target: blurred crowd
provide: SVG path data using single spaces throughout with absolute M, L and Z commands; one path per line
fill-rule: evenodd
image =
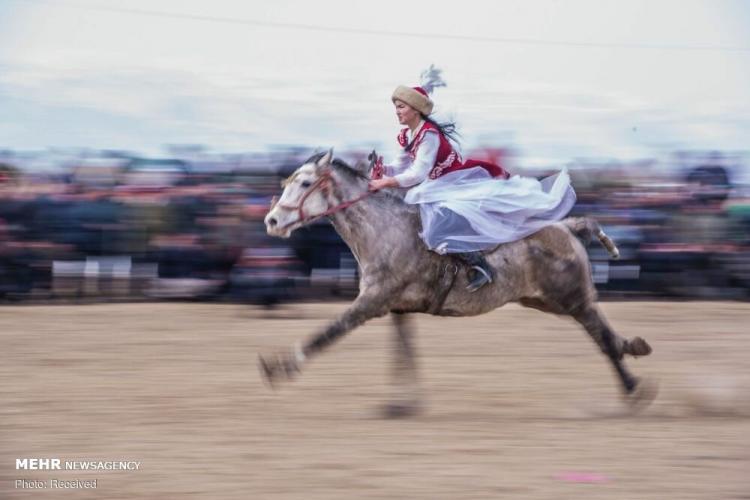
M 679 154 L 671 164 L 648 161 L 627 165 L 608 165 L 573 172 L 578 201 L 572 213 L 576 215 L 593 215 L 613 238 L 622 252 L 619 261 L 608 261 L 602 249 L 591 247 L 589 251 L 594 271 L 594 278 L 601 290 L 621 295 L 640 294 L 730 299 L 747 299 L 750 295 L 750 192 L 744 181 L 744 166 L 715 152 L 703 155 Z
M 78 301 L 167 299 L 226 300 L 272 305 L 291 300 L 356 295 L 357 274 L 355 258 L 325 220 L 295 232 L 289 241 L 266 236 L 263 220 L 273 197 L 281 191 L 280 182 L 297 167 L 309 152 L 294 148 L 268 155 L 200 158 L 185 154 L 168 159 L 150 160 L 113 152 L 65 160 L 52 169 L 30 168 L 14 155 L 0 155 L 0 297 L 7 301 L 32 300 L 74 300 Z M 579 200 L 571 215 L 594 215 L 618 244 L 622 257 L 617 261 L 610 261 L 603 250 L 593 245 L 589 248 L 596 284 L 604 296 L 672 296 L 734 299 L 750 298 L 750 195 L 741 179 L 744 172 L 741 162 L 719 153 L 679 153 L 666 163 L 653 160 L 623 164 L 608 162 L 576 162 L 569 166 Z M 552 171 L 508 166 L 512 173 L 542 176 Z M 487 149 L 471 155 L 504 162 L 498 151 Z M 367 152 L 350 152 L 345 158 L 353 161 Z

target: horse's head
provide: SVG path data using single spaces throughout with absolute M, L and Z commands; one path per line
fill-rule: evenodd
M 273 204 L 265 219 L 266 228 L 269 235 L 284 237 L 289 237 L 292 231 L 334 211 L 342 202 L 334 197 L 341 196 L 343 188 L 355 183 L 358 190 L 366 192 L 367 183 L 362 181 L 367 178 L 374 161 L 375 153 L 370 154 L 369 162 L 360 162 L 353 168 L 347 166 L 338 160 L 333 160 L 333 149 L 326 153 L 315 155 L 309 159 L 281 184 L 284 188 L 282 194 Z M 359 177 L 359 182 L 351 182 L 345 177 Z M 348 170 L 350 174 L 344 174 L 338 170 Z

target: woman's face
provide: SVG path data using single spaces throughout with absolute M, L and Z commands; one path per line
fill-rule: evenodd
M 420 115 L 418 111 L 402 101 L 398 100 L 394 100 L 394 104 L 399 123 L 403 125 L 408 125 L 415 124 L 420 120 Z

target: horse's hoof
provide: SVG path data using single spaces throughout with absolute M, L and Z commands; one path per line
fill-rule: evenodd
M 275 389 L 274 380 L 275 376 L 274 371 L 271 364 L 265 360 L 263 356 L 259 354 L 258 359 L 258 366 L 262 379 L 271 389 Z
M 264 358 L 262 355 L 259 355 L 259 368 L 262 376 L 267 382 L 271 388 L 275 388 L 280 381 L 291 380 L 301 371 L 298 363 L 290 353 L 286 353 Z
M 386 418 L 393 419 L 406 418 L 418 415 L 422 410 L 422 405 L 417 402 L 403 402 L 401 403 L 387 403 L 382 409 L 383 416 Z
M 658 394 L 659 385 L 657 380 L 649 378 L 639 378 L 636 385 L 628 394 L 625 395 L 624 399 L 633 414 L 641 412 L 651 404 Z
M 641 337 L 635 337 L 627 341 L 625 351 L 628 354 L 635 357 L 641 356 L 645 356 L 651 354 L 652 350 L 651 346 Z

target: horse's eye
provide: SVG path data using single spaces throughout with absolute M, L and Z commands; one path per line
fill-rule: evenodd
M 308 181 L 302 181 L 301 184 L 302 187 L 306 189 L 306 188 L 310 187 L 311 183 Z

